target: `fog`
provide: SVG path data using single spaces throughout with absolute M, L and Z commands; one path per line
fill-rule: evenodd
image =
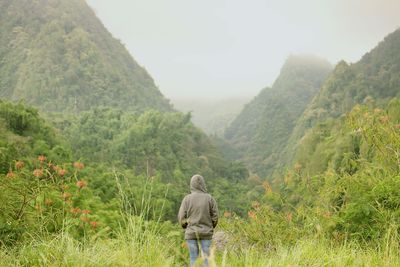
M 138 63 L 147 69 L 164 95 L 169 99 L 186 98 L 222 98 L 255 95 L 264 87 L 272 84 L 287 56 L 291 54 L 302 53 L 314 54 L 327 59 L 334 64 L 342 59 L 353 63 L 371 49 L 388 34 L 400 26 L 400 0 L 249 0 L 204 0 L 200 1 L 184 0 L 87 0 L 108 30 L 126 46 Z

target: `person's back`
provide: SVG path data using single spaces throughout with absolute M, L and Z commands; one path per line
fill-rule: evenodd
M 189 247 L 191 266 L 193 265 L 199 254 L 199 249 L 198 242 L 200 242 L 203 252 L 207 257 L 209 254 L 209 250 L 214 229 L 218 222 L 218 211 L 217 204 L 210 194 L 207 193 L 204 178 L 199 175 L 194 175 L 191 180 L 190 184 L 191 194 L 185 196 L 181 205 L 178 216 L 178 220 L 185 230 L 185 238 L 187 241 Z

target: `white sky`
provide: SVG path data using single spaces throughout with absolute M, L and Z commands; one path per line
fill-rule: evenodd
M 138 63 L 147 69 L 164 95 L 169 99 L 200 97 L 205 98 L 220 98 L 255 95 L 264 87 L 272 84 L 287 56 L 292 53 L 311 53 L 327 59 L 333 63 L 343 59 L 349 62 L 354 62 L 371 49 L 388 34 L 400 26 L 400 0 L 196 0 L 86 0 L 106 27 L 114 36 L 122 41 Z

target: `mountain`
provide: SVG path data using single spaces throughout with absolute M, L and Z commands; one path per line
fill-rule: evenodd
M 326 80 L 321 89 L 312 101 L 307 107 L 297 122 L 284 153 L 280 161 L 286 163 L 292 163 L 297 147 L 303 142 L 303 138 L 311 128 L 330 119 L 335 119 L 349 112 L 357 104 L 377 102 L 373 104 L 384 106 L 391 98 L 400 96 L 400 28 L 394 32 L 390 34 L 372 50 L 364 55 L 361 60 L 354 64 L 349 64 L 343 61 L 339 62 Z
M 399 165 L 400 134 L 400 28 L 389 35 L 373 49 L 354 64 L 348 64 L 342 60 L 326 80 L 321 89 L 299 119 L 280 160 L 288 169 L 274 179 L 272 186 L 283 197 L 278 201 L 298 211 L 306 212 L 309 216 L 314 213 L 318 217 L 322 218 L 319 223 L 330 236 L 343 236 L 346 240 L 352 238 L 366 242 L 382 239 L 391 231 L 392 223 L 385 223 L 396 217 L 399 205 L 398 183 L 400 172 Z
M 0 0 L 0 37 L 0 98 L 16 101 L 20 100 L 46 111 L 80 111 L 101 106 L 116 107 L 131 111 L 142 111 L 150 108 L 162 111 L 171 111 L 172 107 L 159 91 L 150 75 L 134 60 L 123 45 L 108 32 L 84 0 Z
M 225 138 L 237 149 L 237 158 L 242 158 L 252 170 L 261 175 L 269 175 L 277 163 L 279 156 L 286 144 L 286 142 L 299 118 L 308 104 L 315 95 L 326 77 L 331 70 L 331 65 L 325 60 L 316 57 L 305 55 L 292 55 L 286 61 L 282 68 L 279 76 L 271 87 L 264 88 L 251 102 L 246 105 L 242 111 L 225 131 Z

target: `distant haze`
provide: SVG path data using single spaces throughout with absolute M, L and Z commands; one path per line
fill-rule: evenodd
M 400 26 L 400 0 L 271 0 L 199 0 L 86 0 L 113 35 L 124 43 L 138 63 L 147 69 L 164 95 L 169 99 L 188 98 L 223 98 L 241 96 L 254 96 L 264 87 L 272 84 L 279 73 L 280 68 L 289 54 L 304 53 L 313 54 L 327 59 L 334 64 L 343 59 L 349 62 L 354 62 L 371 49 L 388 34 Z

